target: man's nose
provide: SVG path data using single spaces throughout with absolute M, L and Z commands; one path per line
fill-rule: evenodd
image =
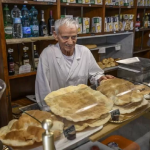
M 71 37 L 69 37 L 68 42 L 68 44 L 73 44 L 73 39 L 72 41 Z

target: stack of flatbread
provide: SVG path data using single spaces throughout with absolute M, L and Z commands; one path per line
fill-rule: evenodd
M 101 93 L 97 91 L 92 90 L 91 88 L 85 85 L 79 85 L 77 86 L 70 86 L 53 92 L 49 94 L 45 97 L 45 101 L 50 108 L 53 113 L 63 118 L 65 127 L 70 125 L 73 124 L 75 125 L 76 131 L 80 131 L 84 129 L 89 126 L 92 127 L 100 126 L 106 123 L 110 119 L 110 115 L 108 112 L 112 109 L 113 105 L 113 101 L 109 99 L 104 95 Z
M 10 121 L 8 125 L 1 128 L 0 131 L 0 140 L 1 140 L 3 144 L 14 147 L 22 147 L 32 145 L 38 142 L 38 143 L 42 141 L 42 135 L 45 130 L 42 128 L 41 123 L 44 119 L 51 119 L 53 122 L 52 130 L 54 134 L 54 138 L 55 140 L 60 136 L 62 131 L 63 131 L 64 124 L 61 122 L 59 118 L 48 112 L 37 110 L 30 110 L 32 111 L 27 111 L 28 114 L 32 115 L 30 116 L 26 114 L 23 113 L 19 120 L 15 119 L 11 121 Z M 37 120 L 33 119 L 31 116 L 32 116 L 36 118 Z M 37 121 L 38 119 L 40 121 Z
M 117 78 L 113 79 L 105 80 L 103 80 L 100 85 L 97 89 L 99 91 L 105 95 L 112 100 L 113 100 L 114 104 L 113 109 L 119 109 L 121 114 L 124 114 L 133 112 L 138 108 L 139 108 L 148 104 L 147 100 L 144 99 L 144 94 L 149 91 L 148 90 L 144 90 L 146 89 L 142 86 L 137 86 L 130 82 L 129 81 Z

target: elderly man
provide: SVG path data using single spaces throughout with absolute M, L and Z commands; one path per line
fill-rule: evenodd
M 70 18 L 62 18 L 64 19 L 60 19 L 55 22 L 55 30 L 53 34 L 55 40 L 59 42 L 55 45 L 50 45 L 46 48 L 45 48 L 40 56 L 36 78 L 35 93 L 37 101 L 42 110 L 49 110 L 49 109 L 44 101 L 45 96 L 51 92 L 71 85 L 86 84 L 87 84 L 88 79 L 90 79 L 91 84 L 95 84 L 98 80 L 99 83 L 102 80 L 112 78 L 114 77 L 109 75 L 104 76 L 104 70 L 100 69 L 95 60 L 89 49 L 84 46 L 76 44 L 77 40 L 77 33 L 78 25 L 76 21 Z

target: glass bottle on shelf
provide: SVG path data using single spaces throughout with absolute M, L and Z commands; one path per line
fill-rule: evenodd
M 26 47 L 23 47 L 24 55 L 23 53 L 22 61 L 22 65 L 30 64 L 29 63 L 29 55 L 27 54 L 27 50 L 30 48 Z
M 36 49 L 36 45 L 34 45 L 34 59 L 35 69 L 37 70 L 39 59 L 39 55 Z
M 30 25 L 31 29 L 31 37 L 38 37 L 39 35 L 39 24 L 38 20 L 36 16 L 33 16 L 31 19 Z
M 32 8 L 30 10 L 30 18 L 32 18 L 32 16 L 36 16 L 37 18 L 38 13 L 37 8 L 36 10 L 34 6 L 32 6 Z
M 31 35 L 31 31 L 29 17 L 29 11 L 26 6 L 27 5 L 23 5 L 23 7 L 21 11 L 22 17 L 22 21 L 23 35 L 24 38 L 32 36 Z
M 54 20 L 52 16 L 52 11 L 50 11 L 50 18 L 48 20 L 48 34 L 51 35 L 53 34 L 54 24 L 55 21 Z
M 5 38 L 7 39 L 11 39 L 12 37 L 12 20 L 11 16 L 10 11 L 7 4 L 5 4 L 3 10 L 3 14 L 4 26 Z
M 135 28 L 140 29 L 141 25 L 140 18 L 140 14 L 138 13 L 136 20 Z
M 13 49 L 9 48 L 8 51 L 7 61 L 8 63 L 8 71 L 9 75 L 14 75 L 15 74 L 14 63 L 14 59 L 11 54 L 13 51 Z
M 147 13 L 145 13 L 144 22 L 144 28 L 148 28 L 148 17 Z
M 44 15 L 44 10 L 41 10 L 41 20 L 39 26 L 39 35 L 42 36 L 46 36 L 47 34 L 47 26 L 45 22 Z
M 21 16 L 21 12 L 19 8 L 17 8 L 17 5 L 15 5 L 11 12 L 11 16 L 13 19 L 13 29 L 12 27 L 13 34 L 13 38 L 22 38 L 23 34 L 22 36 L 22 29 Z
M 150 13 L 148 13 L 148 28 L 150 28 Z

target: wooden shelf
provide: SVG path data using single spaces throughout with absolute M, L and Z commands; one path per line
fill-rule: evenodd
M 130 9 L 131 8 L 136 8 L 133 6 L 117 6 L 109 5 L 105 5 L 105 7 L 109 9 L 113 8 L 117 8 L 115 9 L 120 8 L 126 8 Z
M 13 44 L 26 43 L 34 42 L 38 41 L 47 40 L 54 40 L 54 37 L 52 36 L 47 36 L 43 37 L 35 37 L 27 38 L 13 39 L 6 39 L 6 44 Z
M 135 48 L 133 54 L 142 53 L 143 52 L 150 51 L 150 47 L 148 48 L 139 49 L 141 48 Z
M 36 75 L 36 71 L 33 71 L 35 72 L 31 72 L 22 74 L 17 74 L 10 76 L 9 75 L 9 79 L 13 79 L 18 78 L 25 77 L 33 75 Z
M 7 3 L 18 4 L 26 4 L 39 5 L 57 5 L 57 3 L 56 2 L 52 3 L 54 2 L 40 2 L 28 0 L 18 0 L 20 1 L 12 0 L 2 0 L 2 3 L 6 3 L 9 4 Z
M 135 32 L 148 31 L 150 31 L 150 28 L 142 28 L 138 30 L 135 30 Z
M 99 5 L 89 4 L 84 4 L 70 3 L 61 3 L 61 6 L 69 7 L 73 6 L 71 7 L 103 7 L 103 5 Z
M 148 8 L 146 9 L 150 8 L 150 6 L 137 6 L 138 9 L 143 9 Z
M 12 106 L 16 104 L 23 106 L 25 106 L 35 103 L 27 98 L 21 98 L 23 99 L 16 100 L 11 102 Z

